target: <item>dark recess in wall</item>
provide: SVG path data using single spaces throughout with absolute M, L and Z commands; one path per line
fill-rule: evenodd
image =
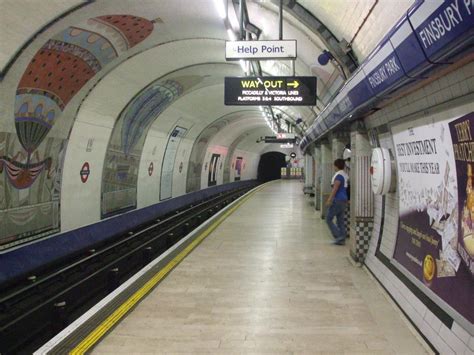
M 285 154 L 278 152 L 269 152 L 262 155 L 259 162 L 258 169 L 258 181 L 265 182 L 273 180 L 280 179 L 281 175 L 281 168 L 286 166 L 285 158 Z

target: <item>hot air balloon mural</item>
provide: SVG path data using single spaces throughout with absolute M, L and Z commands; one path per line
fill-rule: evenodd
M 3 159 L 7 164 L 7 174 L 12 185 L 19 189 L 29 188 L 42 170 L 51 168 L 51 158 L 32 162 L 32 154 L 44 140 L 68 103 L 82 87 L 106 65 L 120 54 L 139 43 L 153 31 L 153 22 L 139 17 L 128 15 L 109 15 L 89 19 L 84 26 L 72 26 L 59 33 L 45 43 L 32 59 L 19 82 L 16 93 L 15 108 L 15 125 L 18 138 L 26 153 L 26 161 L 20 162 L 13 159 Z M 34 172 L 30 171 L 31 164 L 35 165 Z M 18 176 L 29 176 L 19 180 Z
M 126 155 L 129 155 L 132 149 L 143 135 L 143 133 L 160 113 L 170 105 L 183 91 L 183 87 L 178 82 L 171 80 L 165 80 L 164 82 L 154 84 L 135 100 L 131 104 L 124 116 L 123 123 L 121 130 L 121 148 Z
M 147 86 L 129 102 L 116 121 L 107 150 L 104 167 L 102 186 L 102 218 L 136 208 L 138 171 L 143 148 L 148 131 L 153 123 L 159 116 L 166 109 L 176 100 L 181 97 L 188 91 L 203 83 L 204 77 L 197 75 L 186 75 L 182 74 L 172 74 L 165 78 L 158 79 Z M 188 68 L 191 73 L 193 68 Z
M 13 189 L 26 191 L 31 188 L 44 171 L 47 171 L 46 178 L 50 180 L 57 179 L 62 163 L 58 158 L 64 152 L 45 147 L 46 141 L 68 136 L 75 117 L 61 117 L 68 104 L 85 85 L 108 64 L 148 37 L 154 29 L 154 21 L 131 15 L 107 15 L 88 19 L 83 23 L 66 28 L 49 39 L 37 52 L 30 61 L 17 86 L 14 107 L 14 120 L 18 144 L 11 145 L 0 156 L 0 174 L 6 173 L 7 181 Z M 43 196 L 33 198 L 36 203 L 53 200 L 53 186 L 61 185 L 50 181 L 45 188 L 39 188 Z M 54 137 L 48 138 L 52 128 L 61 120 L 60 131 Z M 9 208 L 15 208 L 26 203 L 18 201 L 9 201 Z M 67 145 L 60 143 L 55 146 L 62 150 Z M 42 159 L 39 150 L 44 150 Z M 51 192 L 47 197 L 46 190 Z M 0 232 L 0 246 L 2 236 Z
M 153 83 L 146 88 L 129 103 L 118 119 L 114 127 L 106 156 L 104 168 L 102 217 L 106 217 L 112 214 L 122 212 L 136 207 L 136 188 L 138 176 L 138 170 L 141 154 L 147 131 L 156 118 L 176 99 L 183 93 L 184 88 L 179 82 L 172 80 L 164 80 Z

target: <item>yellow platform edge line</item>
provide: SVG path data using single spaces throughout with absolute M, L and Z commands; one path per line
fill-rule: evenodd
M 74 348 L 68 354 L 75 355 L 83 354 L 96 344 L 108 331 L 126 315 L 131 308 L 132 308 L 178 264 L 199 244 L 227 218 L 238 208 L 244 203 L 255 193 L 268 184 L 263 184 L 252 191 L 235 205 L 216 220 L 192 242 L 176 256 L 164 267 L 158 272 L 110 315 Z

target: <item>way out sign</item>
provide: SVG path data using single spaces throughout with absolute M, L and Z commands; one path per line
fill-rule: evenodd
M 241 78 L 237 77 L 225 77 L 225 105 L 243 105 L 252 106 L 269 105 L 292 106 L 312 106 L 316 105 L 316 77 L 245 77 Z

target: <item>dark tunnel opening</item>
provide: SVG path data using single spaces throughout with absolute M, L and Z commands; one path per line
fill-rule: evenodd
M 258 173 L 257 177 L 259 181 L 264 182 L 273 180 L 280 179 L 281 175 L 281 168 L 286 167 L 285 154 L 278 152 L 269 152 L 262 155 L 259 162 L 258 169 Z

